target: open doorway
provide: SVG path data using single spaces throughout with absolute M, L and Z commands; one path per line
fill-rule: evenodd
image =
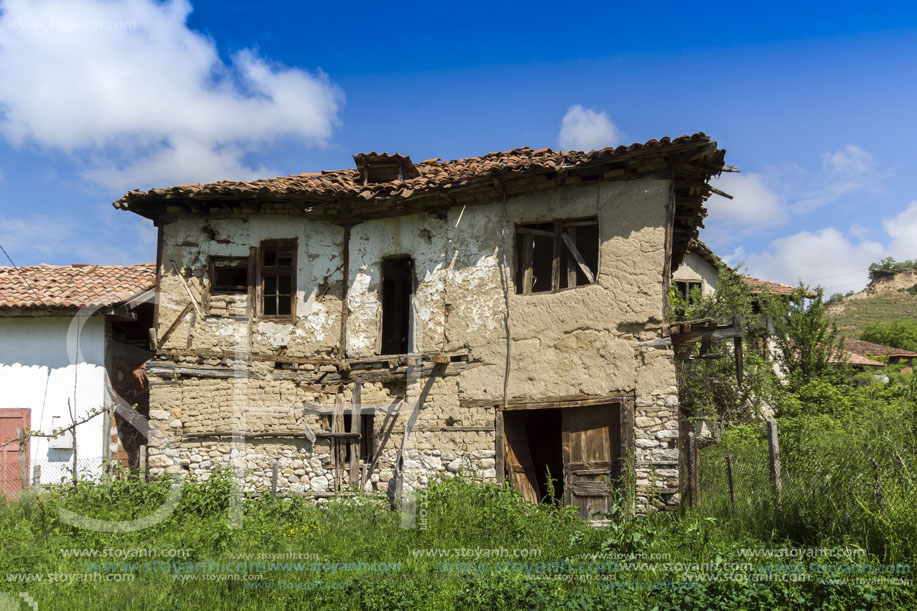
M 602 403 L 594 405 L 559 406 L 540 409 L 509 409 L 504 412 L 504 457 L 506 470 L 511 484 L 530 502 L 548 502 L 552 499 L 578 507 L 583 518 L 592 519 L 611 510 L 611 487 L 615 485 L 621 472 L 623 457 L 620 432 L 621 420 L 621 405 L 617 403 Z
M 411 297 L 414 291 L 414 264 L 411 257 L 403 256 L 383 260 L 381 265 L 382 277 L 382 329 L 381 354 L 407 354 L 410 347 L 409 337 L 410 331 Z

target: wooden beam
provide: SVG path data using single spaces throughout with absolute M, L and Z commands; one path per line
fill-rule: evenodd
M 351 423 L 350 460 L 349 485 L 355 488 L 359 487 L 361 482 L 360 473 L 360 448 L 362 439 L 361 432 L 361 391 L 362 385 L 359 381 L 354 384 L 352 392 Z
M 586 264 L 583 257 L 579 252 L 575 245 L 568 235 L 565 232 L 562 236 L 565 244 L 589 282 L 594 285 L 595 279 L 593 274 Z
M 623 398 L 629 396 L 629 393 L 619 392 L 599 396 L 593 395 L 570 395 L 535 399 L 523 398 L 509 399 L 506 406 L 506 410 L 536 409 L 589 406 L 618 402 Z M 487 399 L 460 399 L 460 407 L 464 408 L 471 407 L 491 407 L 501 405 L 503 400 L 499 398 L 489 398 Z
M 184 318 L 190 311 L 192 307 L 192 303 L 188 303 L 170 325 L 169 327 L 156 342 L 157 346 L 161 346 L 165 345 L 170 337 Z
M 188 296 L 198 316 L 203 316 L 203 313 L 194 296 L 187 281 L 180 272 L 175 262 L 174 261 L 170 261 L 173 270 L 176 275 L 185 289 Z
M 672 343 L 677 346 L 693 342 L 706 342 L 739 337 L 743 337 L 745 331 L 740 327 L 729 327 L 708 331 L 703 331 L 672 335 Z

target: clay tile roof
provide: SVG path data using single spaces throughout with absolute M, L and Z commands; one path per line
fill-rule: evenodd
M 370 200 L 380 197 L 410 197 L 436 190 L 447 191 L 485 180 L 489 185 L 492 177 L 566 169 L 613 161 L 620 157 L 635 155 L 666 154 L 671 148 L 709 147 L 716 152 L 716 143 L 703 133 L 671 139 L 665 138 L 587 152 L 575 151 L 554 151 L 548 148 L 535 151 L 527 147 L 448 161 L 426 161 L 412 165 L 417 175 L 401 181 L 365 185 L 362 172 L 359 168 L 323 171 L 320 175 L 300 174 L 249 181 L 222 181 L 206 184 L 181 185 L 144 191 L 132 190 L 114 203 L 117 208 L 139 211 L 139 205 L 180 198 L 203 200 L 273 196 L 294 196 L 311 199 L 354 198 Z M 367 162 L 409 162 L 409 156 L 371 152 L 353 156 L 360 169 Z M 718 162 L 722 167 L 722 153 Z M 714 168 L 710 174 L 720 171 Z
M 768 289 L 771 294 L 782 295 L 792 295 L 798 288 L 791 285 L 784 284 L 760 279 L 745 275 L 743 275 L 743 279 L 749 287 L 752 294 L 761 293 Z M 811 291 L 806 291 L 806 297 L 815 297 L 815 293 Z
M 874 357 L 877 356 L 900 357 L 917 357 L 917 352 L 900 349 L 861 340 L 846 340 L 845 346 L 848 351 L 857 355 Z
M 128 266 L 100 266 L 90 265 L 52 266 L 43 264 L 35 267 L 0 267 L 0 310 L 17 309 L 74 309 L 97 306 L 102 307 L 116 305 L 146 290 L 153 288 L 155 284 L 155 264 L 143 264 Z
M 848 350 L 846 354 L 847 359 L 850 364 L 856 366 L 884 367 L 884 364 L 878 361 L 859 355 Z

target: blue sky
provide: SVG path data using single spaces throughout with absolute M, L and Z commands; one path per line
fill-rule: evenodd
M 704 131 L 727 149 L 727 162 L 744 170 L 719 182 L 736 199 L 713 198 L 702 238 L 732 263 L 744 261 L 750 273 L 782 282 L 810 281 L 836 293 L 863 287 L 868 264 L 882 257 L 917 258 L 917 123 L 913 118 L 917 87 L 917 10 L 904 4 L 864 7 L 863 3 L 739 6 L 653 3 L 645 8 L 613 3 L 406 3 L 390 6 L 328 3 L 158 2 L 151 0 L 0 0 L 0 241 L 17 264 L 128 263 L 153 260 L 156 237 L 149 223 L 109 206 L 127 189 L 229 178 L 246 178 L 352 166 L 352 153 L 371 150 L 408 153 L 415 159 L 461 157 L 517 147 L 589 148 Z

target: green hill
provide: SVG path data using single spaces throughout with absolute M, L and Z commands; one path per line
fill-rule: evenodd
M 877 321 L 886 323 L 900 319 L 908 319 L 917 321 L 917 295 L 910 291 L 903 285 L 913 283 L 913 275 L 906 277 L 900 277 L 874 282 L 862 292 L 849 296 L 839 303 L 829 307 L 828 314 L 835 319 L 841 332 L 850 339 L 858 339 L 867 324 Z

